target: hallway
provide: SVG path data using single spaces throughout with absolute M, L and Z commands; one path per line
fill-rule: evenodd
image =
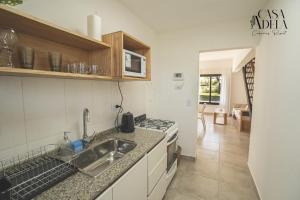
M 186 158 L 182 158 L 176 175 L 168 189 L 164 200 L 258 200 L 254 185 L 249 171 L 247 165 L 249 142 L 249 134 L 247 133 L 238 132 L 232 124 L 232 118 L 229 118 L 227 126 L 215 125 L 212 122 L 212 115 L 205 116 L 207 125 L 207 132 L 203 140 L 199 139 L 197 149 L 197 157 L 195 161 Z

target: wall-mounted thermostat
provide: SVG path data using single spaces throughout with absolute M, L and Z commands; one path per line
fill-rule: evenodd
M 183 81 L 184 80 L 183 73 L 174 73 L 173 76 L 173 81 Z

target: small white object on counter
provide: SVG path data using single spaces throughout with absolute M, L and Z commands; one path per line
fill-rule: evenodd
M 101 17 L 96 14 L 91 15 L 87 16 L 87 32 L 88 36 L 94 38 L 94 39 L 102 41 L 102 21 Z

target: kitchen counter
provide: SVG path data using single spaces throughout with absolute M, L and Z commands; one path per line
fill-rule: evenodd
M 98 176 L 99 177 L 94 178 L 79 172 L 54 186 L 48 190 L 37 196 L 35 199 L 40 200 L 58 200 L 56 199 L 65 200 L 88 200 L 96 198 L 98 196 L 110 186 L 120 177 L 125 173 L 140 159 L 145 155 L 161 141 L 162 141 L 166 134 L 140 129 L 136 129 L 134 133 L 125 134 L 112 132 L 103 134 L 101 136 L 97 137 L 95 142 L 100 142 L 100 141 L 112 138 L 117 138 L 129 140 L 136 142 L 137 146 L 133 150 L 128 153 L 116 163 L 109 167 Z

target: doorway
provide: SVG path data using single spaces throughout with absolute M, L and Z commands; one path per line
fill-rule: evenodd
M 255 50 L 251 48 L 245 48 L 241 49 L 235 49 L 215 51 L 201 52 L 199 55 L 199 82 L 198 105 L 198 138 L 203 138 L 209 127 L 207 118 L 212 117 L 212 124 L 222 124 L 226 126 L 227 122 L 238 123 L 228 119 L 234 116 L 236 109 L 247 109 L 248 104 L 243 75 L 243 68 L 255 55 Z

